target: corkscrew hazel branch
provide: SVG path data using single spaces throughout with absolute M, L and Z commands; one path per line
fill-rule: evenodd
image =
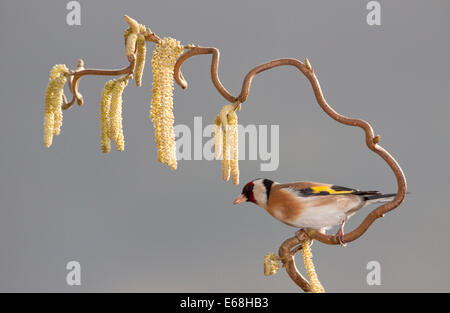
M 77 101 L 78 105 L 83 105 L 83 98 L 82 94 L 78 91 L 79 83 L 80 79 L 85 76 L 88 75 L 116 76 L 129 74 L 133 74 L 135 64 L 135 60 L 133 59 L 128 67 L 121 69 L 114 70 L 98 69 L 84 69 L 84 61 L 80 59 L 76 70 L 69 73 L 69 88 L 73 95 L 72 100 L 63 104 L 62 109 L 67 110 Z
M 288 239 L 283 242 L 279 249 L 279 256 L 287 273 L 294 283 L 301 288 L 304 292 L 312 292 L 311 287 L 309 283 L 302 275 L 298 270 L 295 263 L 295 254 L 301 249 L 301 245 L 302 241 L 296 236 Z
M 174 77 L 177 82 L 182 88 L 186 88 L 187 84 L 180 71 L 182 64 L 190 57 L 201 54 L 213 54 L 211 66 L 211 78 L 214 85 L 221 95 L 229 102 L 238 101 L 243 104 L 247 99 L 253 78 L 258 74 L 264 71 L 281 66 L 292 66 L 297 68 L 308 79 L 310 83 L 317 101 L 321 108 L 333 119 L 342 124 L 362 128 L 365 133 L 366 144 L 368 148 L 380 156 L 388 165 L 393 171 L 397 181 L 398 190 L 395 198 L 391 201 L 378 207 L 371 211 L 358 227 L 351 232 L 345 234 L 343 240 L 348 243 L 357 239 L 365 233 L 375 220 L 383 216 L 388 212 L 393 210 L 401 204 L 405 197 L 407 189 L 406 179 L 401 168 L 395 159 L 383 148 L 379 145 L 380 135 L 375 136 L 372 128 L 370 124 L 364 120 L 346 117 L 336 112 L 326 101 L 323 95 L 320 85 L 309 60 L 305 58 L 305 64 L 296 59 L 279 59 L 268 62 L 255 67 L 247 74 L 243 82 L 240 94 L 236 97 L 230 94 L 226 88 L 222 85 L 218 76 L 219 52 L 216 48 L 210 48 L 194 47 L 180 57 L 175 65 Z M 292 260 L 287 260 L 285 266 L 290 276 L 296 284 L 306 291 L 310 290 L 310 286 L 306 284 L 304 279 L 300 275 L 295 267 L 293 256 L 289 256 Z M 315 230 L 305 229 L 310 239 L 314 239 L 326 244 L 335 245 L 340 243 L 336 237 Z M 280 258 L 282 253 L 286 256 L 293 243 L 299 244 L 297 236 L 285 241 L 280 248 Z
M 196 55 L 207 54 L 212 54 L 211 73 L 211 78 L 214 85 L 218 91 L 227 101 L 233 103 L 238 99 L 231 95 L 231 94 L 223 85 L 220 80 L 218 76 L 218 69 L 220 54 L 219 50 L 217 48 L 207 47 L 202 47 L 196 46 L 189 49 L 190 50 L 180 56 L 175 64 L 174 71 L 174 78 L 177 83 L 181 88 L 186 89 L 188 85 L 181 72 L 181 67 L 184 62 L 189 58 Z
M 83 105 L 83 97 L 79 90 L 79 82 L 81 78 L 87 75 L 110 76 L 117 76 L 130 74 L 134 74 L 136 64 L 137 60 L 136 51 L 134 53 L 130 53 L 132 44 L 128 48 L 127 57 L 129 61 L 129 66 L 121 69 L 85 69 L 83 60 L 79 60 L 77 68 L 69 73 L 68 85 L 71 93 L 72 93 L 72 98 L 69 102 L 64 94 L 63 97 L 63 102 L 62 109 L 65 110 L 69 109 L 76 101 L 80 106 Z M 161 41 L 160 37 L 151 31 L 151 29 L 139 23 L 135 20 L 126 15 L 124 17 L 125 21 L 129 24 L 129 28 L 126 32 L 125 37 L 125 45 L 127 46 L 128 35 L 133 34 L 131 33 L 137 34 L 136 43 L 139 39 L 139 35 L 143 35 L 146 42 L 158 43 Z M 142 62 L 137 65 L 139 71 L 143 70 L 143 64 Z M 140 80 L 141 76 L 138 76 L 138 85 L 140 85 Z M 185 48 L 192 48 L 192 45 L 186 45 Z M 141 52 L 146 48 L 141 45 Z M 182 74 L 180 71 L 179 74 L 182 78 Z
M 112 76 L 117 76 L 130 74 L 134 73 L 136 62 L 136 50 L 133 46 L 133 37 L 135 47 L 139 34 L 144 35 L 146 41 L 158 43 L 161 39 L 148 28 L 140 24 L 135 20 L 125 15 L 124 18 L 130 27 L 130 31 L 125 36 L 126 52 L 129 62 L 129 66 L 121 69 L 84 69 L 84 62 L 81 58 L 78 63 L 77 68 L 69 73 L 68 85 L 73 96 L 69 102 L 64 98 L 62 109 L 65 110 L 69 109 L 76 101 L 80 106 L 83 105 L 83 97 L 79 90 L 79 82 L 81 78 L 87 75 Z M 130 34 L 135 34 L 135 36 L 129 37 Z M 128 38 L 130 42 L 128 45 Z
M 344 235 L 344 242 L 350 242 L 355 240 L 365 233 L 372 223 L 378 218 L 399 206 L 405 198 L 407 186 L 404 174 L 398 163 L 385 149 L 378 145 L 380 137 L 375 135 L 370 124 L 364 120 L 346 117 L 336 112 L 326 101 L 324 97 L 318 80 L 310 63 L 306 58 L 305 64 L 298 60 L 289 58 L 274 60 L 255 67 L 245 76 L 239 96 L 233 97 L 222 84 L 218 76 L 219 53 L 216 48 L 206 48 L 196 47 L 180 56 L 175 66 L 174 73 L 174 78 L 182 87 L 186 88 L 187 84 L 182 77 L 179 72 L 183 63 L 190 57 L 200 54 L 213 54 L 213 58 L 211 66 L 211 78 L 214 85 L 219 92 L 223 95 L 225 99 L 229 99 L 243 103 L 247 100 L 253 78 L 258 74 L 264 71 L 281 66 L 291 66 L 295 67 L 303 73 L 309 80 L 318 103 L 323 110 L 332 118 L 338 122 L 343 124 L 362 128 L 366 136 L 366 146 L 380 156 L 390 167 L 394 173 L 397 181 L 398 189 L 396 197 L 391 201 L 373 210 L 356 229 Z M 310 238 L 328 244 L 339 244 L 338 240 L 333 236 L 312 230 L 310 233 Z

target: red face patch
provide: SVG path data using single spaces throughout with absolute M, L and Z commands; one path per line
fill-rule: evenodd
M 256 200 L 255 200 L 253 192 L 254 184 L 255 183 L 251 182 L 245 185 L 242 191 L 242 193 L 247 199 L 247 201 L 252 202 L 256 204 Z

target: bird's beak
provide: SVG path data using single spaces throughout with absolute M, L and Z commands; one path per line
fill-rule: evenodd
M 248 201 L 247 200 L 247 199 L 245 195 L 242 194 L 234 200 L 233 204 L 235 204 L 235 205 L 240 203 Z

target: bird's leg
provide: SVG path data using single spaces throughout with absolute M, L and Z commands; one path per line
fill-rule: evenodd
M 344 247 L 346 246 L 346 244 L 344 240 L 344 227 L 346 220 L 344 219 L 341 224 L 339 229 L 335 236 L 340 245 Z

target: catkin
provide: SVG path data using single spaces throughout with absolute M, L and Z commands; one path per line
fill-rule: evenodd
M 237 115 L 235 111 L 231 111 L 227 116 L 228 120 L 228 130 L 229 134 L 227 137 L 227 143 L 231 149 L 230 153 L 231 157 L 230 161 L 231 171 L 231 177 L 234 184 L 239 184 L 239 176 L 238 153 L 238 120 Z
M 266 276 L 270 276 L 276 274 L 280 267 L 280 258 L 276 255 L 274 253 L 270 253 L 264 257 L 264 275 Z
M 59 135 L 62 124 L 62 109 L 61 107 L 63 99 L 63 89 L 67 78 L 68 70 L 66 66 L 62 64 L 58 64 L 53 67 L 50 72 L 49 82 L 47 88 L 46 93 L 44 115 L 44 131 L 43 142 L 46 147 L 50 147 L 52 143 L 54 135 Z
M 112 90 L 116 80 L 109 80 L 105 85 L 102 94 L 100 104 L 100 113 L 101 135 L 101 148 L 103 153 L 109 153 L 111 148 L 109 135 L 110 129 L 110 113 L 112 94 Z
M 318 279 L 313 262 L 312 261 L 312 254 L 310 246 L 311 242 L 311 240 L 304 240 L 302 246 L 302 253 L 303 259 L 309 280 L 312 292 L 315 293 L 324 293 L 325 291 L 323 287 Z
M 228 181 L 230 177 L 230 147 L 228 139 L 228 129 L 227 125 L 224 126 L 223 134 L 223 138 L 222 165 L 222 176 L 223 180 Z
M 136 33 L 132 33 L 128 35 L 126 42 L 126 53 L 127 57 L 130 57 L 134 55 L 136 48 L 136 43 L 138 36 Z
M 214 157 L 217 161 L 219 159 L 222 152 L 223 138 L 221 123 L 220 117 L 218 116 L 217 116 L 214 122 Z
M 55 103 L 54 114 L 54 120 L 53 135 L 59 135 L 61 130 L 63 118 L 62 107 L 62 92 L 61 93 L 61 101 Z M 58 78 L 58 80 L 62 80 L 59 82 L 62 86 L 63 87 L 65 83 L 65 80 Z M 61 92 L 62 90 L 62 88 L 61 87 Z
M 128 76 L 119 79 L 115 81 L 112 90 L 111 94 L 110 115 L 110 122 L 109 137 L 115 141 L 117 150 L 122 151 L 124 150 L 124 140 L 122 124 L 122 95 L 124 90 L 128 83 Z
M 221 153 L 222 155 L 222 180 L 229 181 L 231 172 L 231 177 L 234 184 L 239 184 L 238 150 L 238 119 L 235 111 L 239 106 L 237 107 L 233 104 L 227 104 L 221 109 L 214 122 L 214 147 L 215 159 L 219 159 Z
M 140 24 L 134 19 L 126 15 L 124 15 L 124 18 L 129 25 L 130 25 L 130 30 L 131 28 L 132 32 L 137 33 L 140 31 Z
M 137 40 L 136 47 L 137 55 L 136 59 L 135 76 L 135 80 L 136 86 L 140 87 L 142 83 L 142 77 L 145 64 L 146 54 L 146 47 L 145 36 L 141 34 L 139 34 Z
M 128 37 L 131 33 L 133 33 L 132 29 L 130 28 L 132 27 L 128 27 L 124 32 L 124 36 L 123 34 L 124 40 L 124 44 L 126 48 Z
M 157 44 L 152 57 L 153 82 L 152 97 L 150 112 L 150 117 L 153 123 L 155 131 L 155 139 L 158 150 L 158 161 L 170 166 L 173 170 L 177 168 L 176 152 L 175 137 L 173 127 L 174 120 L 173 107 L 173 74 L 175 62 L 184 49 L 180 42 L 172 38 L 164 38 Z

